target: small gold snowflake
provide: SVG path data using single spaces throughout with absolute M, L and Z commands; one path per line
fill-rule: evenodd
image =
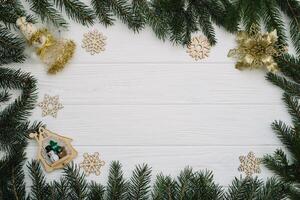
M 239 159 L 241 163 L 238 169 L 241 172 L 245 172 L 245 173 L 247 177 L 251 177 L 253 173 L 260 173 L 261 171 L 260 166 L 261 160 L 260 158 L 256 158 L 254 153 L 253 152 L 249 152 L 247 156 L 240 156 Z
M 59 96 L 56 96 L 52 97 L 46 94 L 45 93 L 44 100 L 38 104 L 39 108 L 40 106 L 42 110 L 42 115 L 43 117 L 49 115 L 50 115 L 55 118 L 57 117 L 58 110 L 62 109 L 63 107 L 61 103 L 59 103 Z
M 97 54 L 95 53 L 100 53 L 100 52 L 105 50 L 105 48 L 104 48 L 106 44 L 105 42 L 106 38 L 102 33 L 95 29 L 95 30 L 89 32 L 84 34 L 82 42 L 82 48 L 83 48 L 92 55 Z
M 207 57 L 208 57 L 210 52 L 211 46 L 208 40 L 205 36 L 197 36 L 199 37 L 194 37 L 192 38 L 190 43 L 187 48 L 187 53 L 189 53 L 189 55 L 197 61 L 197 60 L 206 58 Z
M 89 174 L 93 173 L 98 176 L 99 174 L 100 176 L 100 171 L 101 167 L 105 165 L 105 162 L 101 160 L 100 159 L 99 154 L 100 153 L 96 152 L 92 155 L 87 154 L 89 153 L 85 153 L 83 154 L 84 160 L 80 163 L 80 167 L 82 167 L 87 175 L 91 175 Z

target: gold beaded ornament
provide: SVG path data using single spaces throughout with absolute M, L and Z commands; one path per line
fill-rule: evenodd
M 100 153 L 96 152 L 95 153 L 91 155 L 87 153 L 84 153 L 83 155 L 84 159 L 80 164 L 79 166 L 85 171 L 86 175 L 89 175 L 93 173 L 97 176 L 101 175 L 100 174 L 100 171 L 101 167 L 105 165 L 105 162 L 100 159 L 99 154 Z
M 203 59 L 208 57 L 210 52 L 211 46 L 207 38 L 206 37 L 201 35 L 201 36 L 194 37 L 192 38 L 190 43 L 187 47 L 187 53 L 189 53 L 189 55 L 197 61 L 198 60 Z
M 57 117 L 58 110 L 62 109 L 63 107 L 63 106 L 59 101 L 59 96 L 57 95 L 52 97 L 45 93 L 43 101 L 38 104 L 39 108 L 40 106 L 42 110 L 42 116 L 44 117 L 48 115 L 49 115 L 55 118 Z
M 48 74 L 54 74 L 62 70 L 73 56 L 75 51 L 76 45 L 72 40 L 60 39 L 55 38 L 46 28 L 41 29 L 37 29 L 32 23 L 26 21 L 26 17 L 21 17 L 17 19 L 16 24 L 27 40 L 29 44 L 35 48 L 37 54 L 40 58 L 48 67 Z
M 96 29 L 93 30 L 89 32 L 84 34 L 83 37 L 82 44 L 82 48 L 83 48 L 92 55 L 97 54 L 98 54 L 106 49 L 105 48 L 106 42 L 105 42 L 107 38 L 100 32 Z
M 239 159 L 241 163 L 238 169 L 240 172 L 244 172 L 245 173 L 247 177 L 251 177 L 254 173 L 260 173 L 261 171 L 260 167 L 261 159 L 262 158 L 256 158 L 254 153 L 252 152 L 253 151 L 249 152 L 247 156 L 240 156 Z

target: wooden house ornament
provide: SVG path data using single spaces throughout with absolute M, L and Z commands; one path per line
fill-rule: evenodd
M 61 136 L 57 134 L 50 131 L 43 127 L 40 127 L 38 131 L 39 132 L 31 133 L 30 133 L 29 137 L 35 139 L 38 143 L 38 152 L 37 159 L 41 161 L 44 167 L 45 171 L 50 172 L 56 169 L 60 169 L 73 160 L 77 155 L 78 154 L 76 150 L 71 146 L 72 139 L 67 137 Z

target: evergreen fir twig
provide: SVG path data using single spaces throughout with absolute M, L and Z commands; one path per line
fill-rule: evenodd
M 91 3 L 100 22 L 101 23 L 107 27 L 108 26 L 110 26 L 114 24 L 115 19 L 113 18 L 113 14 L 111 10 L 109 5 L 108 5 L 106 1 L 100 0 L 92 0 Z
M 7 90 L 3 90 L 5 91 L 0 91 L 0 103 L 3 103 L 9 101 L 10 97 L 10 95 Z M 1 104 L 0 106 L 1 108 Z
M 0 25 L 0 66 L 4 64 L 8 64 L 14 62 L 22 62 L 26 59 L 23 53 L 25 49 L 25 41 L 17 36 L 13 34 L 6 28 Z
M 286 33 L 285 24 L 282 18 L 279 7 L 276 2 L 277 1 L 271 0 L 265 0 L 263 6 L 262 10 L 263 14 L 263 19 L 266 26 L 268 32 L 271 32 L 276 29 L 278 37 L 278 44 L 285 46 L 287 45 L 287 38 Z
M 12 27 L 16 27 L 16 22 L 19 17 L 25 16 L 27 19 L 27 21 L 34 22 L 35 20 L 35 19 L 32 15 L 28 15 L 23 6 L 19 0 L 10 0 L 0 4 L 0 11 L 1 9 L 0 16 L 0 22 L 1 22 L 6 26 L 11 28 Z
M 275 85 L 286 91 L 286 92 L 295 96 L 299 96 L 300 94 L 300 85 L 296 83 L 292 82 L 288 80 L 284 77 L 279 76 L 272 73 L 268 73 L 266 77 L 267 79 Z
M 133 174 L 130 180 L 130 182 L 128 186 L 128 198 L 130 199 L 141 200 L 145 200 L 149 199 L 150 187 L 151 173 L 151 169 L 146 165 L 141 165 L 143 166 L 138 165 L 133 172 Z
M 276 0 L 281 9 L 290 19 L 291 20 L 290 25 L 290 32 L 291 38 L 295 48 L 298 55 L 300 55 L 300 2 L 297 0 Z
M 250 32 L 251 28 L 253 25 L 260 26 L 261 15 L 262 11 L 262 5 L 263 1 L 259 0 L 254 0 L 250 1 L 246 0 L 236 0 L 237 10 L 240 14 L 240 18 L 242 23 L 247 31 Z
M 129 28 L 135 31 L 139 31 L 142 27 L 140 21 L 138 21 L 138 18 L 136 18 L 133 12 L 131 5 L 125 0 L 101 0 L 105 6 L 110 9 L 111 12 L 120 19 L 123 23 L 127 24 Z
M 83 25 L 92 25 L 94 22 L 95 17 L 94 12 L 94 11 L 85 4 L 78 0 L 53 0 L 60 9 L 61 10 L 64 8 L 68 16 L 73 19 L 73 20 L 82 24 Z
M 169 176 L 165 176 L 161 174 L 157 176 L 156 179 L 155 183 L 153 187 L 152 198 L 153 200 L 168 199 L 176 199 L 177 193 L 177 185 L 176 181 Z
M 113 161 L 110 166 L 110 169 L 108 179 L 107 188 L 106 199 L 109 200 L 121 200 L 126 199 L 126 194 L 128 186 L 128 184 L 123 177 L 123 173 L 121 169 L 121 164 L 117 161 Z
M 281 72 L 286 76 L 290 78 L 294 81 L 298 83 L 300 83 L 300 59 L 295 57 L 295 56 L 289 54 L 285 54 L 285 55 L 276 58 L 276 61 L 279 66 Z
M 51 193 L 50 186 L 46 181 L 45 175 L 43 173 L 41 169 L 41 167 L 38 161 L 32 161 L 28 167 L 28 168 L 30 171 L 30 176 L 32 180 L 33 183 L 31 187 L 30 199 L 35 200 L 49 200 L 49 198 Z
M 26 145 L 22 144 L 15 144 L 16 146 L 15 151 L 8 154 L 3 158 L 4 157 L 1 158 L 0 163 L 0 199 L 24 200 L 26 199 L 25 182 L 25 177 L 23 169 L 23 166 L 26 158 L 25 155 L 24 150 Z
M 53 4 L 50 1 L 46 0 L 27 0 L 30 4 L 30 9 L 34 12 L 40 17 L 43 22 L 50 22 L 57 27 L 62 27 L 66 28 L 68 25 L 68 24 L 60 13 L 55 9 Z
M 64 169 L 64 178 L 68 181 L 69 193 L 68 198 L 70 199 L 85 200 L 88 194 L 88 182 L 87 184 L 86 178 L 84 174 L 80 172 L 78 166 L 73 163 L 71 163 L 65 168 Z
M 90 190 L 89 194 L 87 199 L 90 200 L 104 200 L 105 194 L 105 187 L 100 184 L 99 184 L 95 182 L 91 182 L 89 186 Z

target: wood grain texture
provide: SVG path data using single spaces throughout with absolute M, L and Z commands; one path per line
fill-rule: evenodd
M 113 160 L 119 160 L 123 163 L 125 174 L 128 177 L 135 164 L 147 162 L 152 167 L 154 175 L 161 171 L 167 174 L 175 175 L 183 168 L 188 165 L 198 169 L 213 169 L 217 181 L 226 186 L 232 181 L 233 177 L 241 175 L 237 170 L 239 163 L 238 157 L 252 151 L 260 156 L 272 152 L 281 145 L 270 127 L 271 122 L 276 119 L 282 119 L 289 123 L 290 119 L 281 101 L 281 91 L 266 81 L 264 71 L 239 71 L 234 68 L 234 62 L 226 57 L 229 49 L 235 46 L 234 36 L 218 28 L 216 33 L 219 43 L 213 48 L 209 58 L 198 62 L 189 57 L 184 47 L 173 46 L 168 42 L 163 43 L 157 39 L 149 28 L 136 35 L 118 22 L 117 25 L 107 29 L 99 25 L 89 28 L 85 28 L 71 23 L 70 30 L 64 37 L 73 38 L 78 46 L 76 55 L 71 64 L 60 74 L 53 76 L 46 75 L 45 68 L 38 59 L 33 57 L 34 52 L 28 52 L 30 59 L 21 66 L 23 70 L 31 72 L 38 79 L 39 95 L 39 101 L 43 98 L 44 94 L 59 95 L 64 106 L 63 110 L 59 111 L 57 119 L 47 117 L 42 119 L 50 130 L 74 139 L 73 143 L 79 154 L 75 162 L 81 162 L 83 152 L 92 153 L 98 151 L 102 158 L 108 163 Z M 80 46 L 83 33 L 96 27 L 105 34 L 108 38 L 105 52 L 95 56 L 86 53 Z M 107 177 L 108 167 L 107 163 L 101 176 L 91 178 L 104 183 Z M 32 142 L 28 150 L 29 157 L 34 159 L 36 152 L 36 144 Z M 41 120 L 41 110 L 36 107 L 31 120 Z M 259 177 L 265 178 L 271 175 L 265 168 Z M 57 178 L 61 173 L 57 172 L 48 174 L 52 178 Z

